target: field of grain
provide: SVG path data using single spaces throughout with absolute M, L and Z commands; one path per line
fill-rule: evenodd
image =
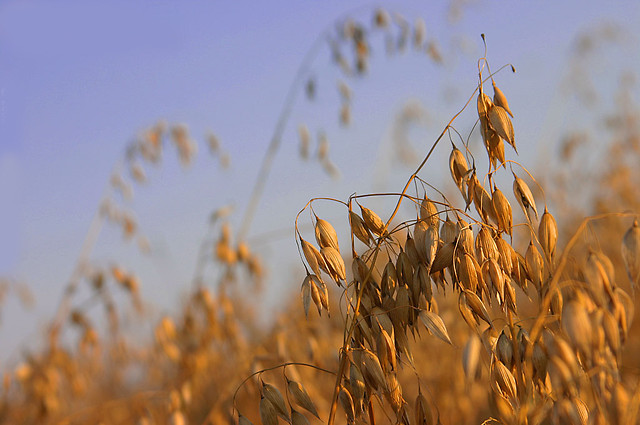
M 185 169 L 199 155 L 209 155 L 221 171 L 232 165 L 225 140 L 212 132 L 199 139 L 185 124 L 161 121 L 146 128 L 129 143 L 111 175 L 71 276 L 36 347 L 1 368 L 0 423 L 79 424 L 352 424 L 635 424 L 640 422 L 640 329 L 634 319 L 636 292 L 640 283 L 640 118 L 633 74 L 620 77 L 613 110 L 590 110 L 601 125 L 591 138 L 588 128 L 563 135 L 541 165 L 518 152 L 527 141 L 519 138 L 518 122 L 540 119 L 536 111 L 512 110 L 513 94 L 501 89 L 506 78 L 518 78 L 512 63 L 494 63 L 491 38 L 478 33 L 481 54 L 460 87 L 472 87 L 454 115 L 437 124 L 439 136 L 415 146 L 400 137 L 393 147 L 393 174 L 401 174 L 404 183 L 390 191 L 367 193 L 347 180 L 349 196 L 339 199 L 313 192 L 289 219 L 285 242 L 298 249 L 290 270 L 275 270 L 249 238 L 255 218 L 261 216 L 264 192 L 286 129 L 295 128 L 297 160 L 318 176 L 340 176 L 327 134 L 291 118 L 294 101 L 312 102 L 326 86 L 310 69 L 318 52 L 327 50 L 340 77 L 331 89 L 340 96 L 331 118 L 344 128 L 352 124 L 358 84 L 365 84 L 374 51 L 390 56 L 421 55 L 437 67 L 446 57 L 420 17 L 408 19 L 380 7 L 339 20 L 303 60 L 258 169 L 246 170 L 256 176 L 242 212 L 222 204 L 210 212 L 193 275 L 184 277 L 185 294 L 171 313 L 150 313 L 138 273 L 115 258 L 107 262 L 93 259 L 98 236 L 106 232 L 122 234 L 122 244 L 136 245 L 142 253 L 155 249 L 125 199 L 154 185 L 151 175 L 171 150 Z M 593 45 L 611 35 L 604 29 L 579 37 L 575 65 L 579 67 Z M 277 295 L 281 305 L 265 312 L 259 305 L 278 279 L 287 281 L 289 292 Z M 588 77 L 576 75 L 568 89 L 580 101 L 589 92 Z M 266 228 L 260 246 L 278 246 L 281 232 Z M 29 294 L 9 276 L 1 280 L 3 291 Z M 428 169 L 442 170 L 442 180 L 429 181 Z M 352 141 L 363 151 L 373 149 L 360 139 Z M 411 107 L 397 121 L 411 120 Z

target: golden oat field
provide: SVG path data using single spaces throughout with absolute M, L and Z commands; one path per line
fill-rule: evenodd
M 128 143 L 109 180 L 67 284 L 33 348 L 0 365 L 0 424 L 242 424 L 421 424 L 558 424 L 635 424 L 640 422 L 640 331 L 634 313 L 640 279 L 640 116 L 633 73 L 620 74 L 615 87 L 605 87 L 613 105 L 605 111 L 590 105 L 588 57 L 593 46 L 614 38 L 610 27 L 593 28 L 578 37 L 564 88 L 601 124 L 597 136 L 590 137 L 587 128 L 550 136 L 556 144 L 544 152 L 544 161 L 521 153 L 529 141 L 519 136 L 519 123 L 539 124 L 542 112 L 513 100 L 536 87 L 524 83 L 517 94 L 504 89 L 525 64 L 498 63 L 489 30 L 476 36 L 479 54 L 457 83 L 463 99 L 452 116 L 430 123 L 438 129 L 437 137 L 408 145 L 401 140 L 382 151 L 369 140 L 349 141 L 370 159 L 371 171 L 402 176 L 402 185 L 378 192 L 355 181 L 340 181 L 340 168 L 349 163 L 334 157 L 330 135 L 292 114 L 297 104 L 312 103 L 325 89 L 339 93 L 331 115 L 316 120 L 337 122 L 340 129 L 356 125 L 358 88 L 365 85 L 376 54 L 392 61 L 404 55 L 421 55 L 435 68 L 447 62 L 448 47 L 439 44 L 421 17 L 404 17 L 386 8 L 371 7 L 337 20 L 302 61 L 272 135 L 266 135 L 260 167 L 243 168 L 243 159 L 229 155 L 229 141 L 213 132 L 201 137 L 191 133 L 187 124 L 162 120 L 145 127 Z M 193 276 L 183 276 L 183 295 L 169 312 L 150 311 L 141 287 L 154 287 L 116 255 L 108 261 L 94 261 L 93 251 L 100 233 L 122 233 L 122 244 L 136 245 L 141 252 L 153 251 L 154 245 L 143 232 L 145 222 L 126 206 L 126 199 L 154 186 L 153 169 L 175 159 L 186 169 L 195 158 L 206 154 L 221 171 L 232 166 L 255 181 L 250 191 L 236 193 L 247 205 L 241 210 L 222 203 L 212 210 L 201 240 L 192 241 L 201 248 Z M 287 219 L 291 226 L 283 231 L 250 227 L 263 212 L 262 203 L 276 154 L 287 148 L 308 171 L 294 177 L 303 181 L 336 177 L 350 195 L 340 198 L 312 191 Z M 261 255 L 275 241 L 293 246 L 298 254 L 275 265 Z M 340 77 L 327 83 L 313 67 L 319 51 L 331 58 L 331 69 Z M 276 290 L 281 304 L 263 311 L 259 302 Z M 2 278 L 3 293 L 22 290 L 11 277 Z M 401 123 L 420 113 L 410 108 L 394 119 Z M 256 247 L 249 236 L 253 231 L 265 235 Z M 285 139 L 285 130 L 293 128 L 297 140 Z M 517 52 L 498 52 L 504 58 Z

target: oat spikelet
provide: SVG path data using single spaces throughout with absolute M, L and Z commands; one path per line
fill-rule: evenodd
M 538 238 L 545 254 L 549 262 L 552 262 L 554 258 L 558 234 L 557 225 L 554 217 L 549 213 L 547 208 L 545 206 L 545 210 L 541 218 L 538 231 Z
M 470 381 L 475 380 L 478 375 L 479 371 L 478 367 L 480 363 L 480 359 L 482 344 L 476 333 L 472 333 L 467 342 L 464 348 L 462 356 L 463 368 L 466 378 Z
M 320 252 L 326 263 L 329 273 L 338 285 L 342 279 L 343 282 L 346 278 L 345 264 L 338 250 L 331 246 L 327 246 L 322 248 Z
M 430 332 L 437 337 L 449 344 L 453 345 L 451 340 L 449 336 L 445 325 L 443 321 L 440 316 L 430 311 L 424 310 L 420 312 L 419 316 L 421 320 Z
M 626 268 L 629 279 L 631 283 L 632 292 L 635 292 L 635 288 L 640 282 L 640 228 L 638 224 L 638 220 L 636 219 L 631 227 L 628 229 L 623 238 L 622 245 L 622 255 Z
M 316 239 L 318 243 L 321 248 L 332 247 L 339 252 L 339 248 L 337 235 L 335 230 L 331 224 L 327 221 L 319 218 L 317 218 L 315 229 L 315 233 Z
M 304 387 L 298 382 L 290 380 L 288 380 L 287 385 L 288 390 L 291 395 L 295 401 L 298 405 L 311 413 L 319 419 L 320 419 L 319 415 L 315 406 Z
M 354 235 L 362 242 L 366 245 L 370 244 L 372 237 L 364 222 L 360 216 L 352 211 L 349 212 L 351 229 Z
M 581 351 L 585 355 L 590 352 L 590 348 L 593 340 L 593 328 L 587 312 L 584 306 L 577 300 L 572 300 L 564 306 L 562 314 L 562 325 L 567 335 L 575 348 Z
M 340 403 L 347 417 L 348 424 L 355 424 L 355 410 L 352 397 L 346 387 L 341 386 L 338 397 Z
M 493 88 L 494 92 L 494 98 L 493 100 L 495 105 L 497 105 L 501 107 L 512 117 L 514 116 L 513 115 L 509 107 L 506 97 L 503 92 L 499 89 L 495 83 L 495 81 L 492 81 Z
M 497 223 L 499 230 L 504 232 L 512 236 L 512 209 L 510 204 L 508 200 L 504 194 L 495 186 L 492 196 L 492 202 L 495 213 L 496 213 Z
M 425 221 L 429 225 L 438 226 L 440 218 L 436 207 L 434 203 L 425 195 L 420 207 L 420 219 Z
M 517 396 L 517 389 L 515 379 L 507 367 L 503 363 L 498 360 L 493 365 L 491 374 L 492 376 L 492 384 L 494 388 L 510 399 L 515 400 Z
M 534 198 L 532 193 L 527 184 L 520 178 L 513 173 L 514 178 L 513 189 L 514 195 L 517 201 L 521 206 L 526 216 L 530 219 L 528 208 L 532 209 L 535 215 L 536 219 L 538 218 L 537 210 Z
M 466 191 L 466 184 L 465 179 L 468 174 L 469 170 L 468 164 L 462 152 L 453 145 L 452 151 L 449 157 L 449 166 L 452 177 L 456 185 L 462 194 L 465 202 L 469 202 Z
M 271 401 L 264 396 L 262 396 L 260 403 L 259 410 L 261 421 L 263 425 L 277 425 L 278 423 L 277 416 L 277 412 L 275 407 Z
M 316 275 L 320 276 L 320 268 L 328 272 L 326 264 L 322 256 L 318 250 L 312 245 L 300 237 L 301 246 L 306 260 L 311 269 Z
M 301 293 L 305 315 L 305 317 L 308 317 L 308 313 L 310 305 L 311 299 L 311 288 L 312 284 L 310 275 L 307 275 L 303 281 L 301 288 Z
M 385 231 L 385 227 L 384 223 L 378 215 L 372 210 L 367 208 L 360 205 L 360 207 L 363 219 L 366 226 L 371 232 L 381 237 Z
M 283 397 L 279 390 L 274 386 L 270 384 L 262 382 L 262 392 L 265 398 L 270 401 L 278 415 L 287 421 L 290 421 L 290 416 Z
M 515 143 L 513 125 L 510 118 L 508 116 L 507 112 L 502 106 L 495 105 L 489 109 L 488 114 L 489 123 L 499 136 L 511 145 L 517 153 L 517 149 Z

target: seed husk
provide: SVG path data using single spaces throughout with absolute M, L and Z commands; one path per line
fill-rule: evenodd
M 363 220 L 367 228 L 373 233 L 381 237 L 386 232 L 384 223 L 378 215 L 372 210 L 367 208 L 360 205 Z
M 627 231 L 623 237 L 622 246 L 622 255 L 626 268 L 628 277 L 631 284 L 632 292 L 634 292 L 636 286 L 640 284 L 640 228 L 638 224 L 638 220 L 636 219 L 631 227 Z
M 292 396 L 295 401 L 298 405 L 311 413 L 319 419 L 320 419 L 319 415 L 315 406 L 304 387 L 303 387 L 301 383 L 291 380 L 287 380 L 287 388 L 289 392 Z
M 264 398 L 268 400 L 273 406 L 278 415 L 287 421 L 290 421 L 290 416 L 283 397 L 279 390 L 274 386 L 270 384 L 262 382 L 262 391 Z
M 420 318 L 423 323 L 432 334 L 451 345 L 453 345 L 451 340 L 449 336 L 445 325 L 441 317 L 435 313 L 430 311 L 422 310 L 419 315 Z
M 370 244 L 372 237 L 364 222 L 360 216 L 354 212 L 350 210 L 350 222 L 352 231 L 355 236 L 366 245 Z
M 497 132 L 499 136 L 511 145 L 517 153 L 517 149 L 515 143 L 513 125 L 505 109 L 499 105 L 495 105 L 489 109 L 488 114 L 489 123 L 493 129 Z
M 538 237 L 541 246 L 549 262 L 553 262 L 558 235 L 557 225 L 555 220 L 546 207 L 540 221 L 538 232 Z
M 331 224 L 327 221 L 316 217 L 315 234 L 318 245 L 322 248 L 329 247 L 333 248 L 339 252 L 339 248 L 337 235 L 335 230 Z
M 331 246 L 327 246 L 322 248 L 320 252 L 326 263 L 330 276 L 335 280 L 338 285 L 340 285 L 340 281 L 346 279 L 345 265 L 343 260 L 341 256 L 337 250 Z
M 499 89 L 495 83 L 495 81 L 492 81 L 493 88 L 494 92 L 494 100 L 493 98 L 494 104 L 495 104 L 502 107 L 512 118 L 514 116 L 510 110 L 506 97 L 503 92 Z
M 530 219 L 528 208 L 531 208 L 534 212 L 536 219 L 538 218 L 537 210 L 534 198 L 532 193 L 527 184 L 520 178 L 513 173 L 514 178 L 513 189 L 514 195 L 517 201 L 521 206 L 526 216 Z

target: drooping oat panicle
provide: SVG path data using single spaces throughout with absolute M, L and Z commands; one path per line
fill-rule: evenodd
M 304 387 L 299 382 L 287 379 L 287 388 L 293 399 L 298 405 L 311 413 L 319 419 L 320 419 L 319 415 L 315 406 Z
M 495 82 L 496 81 L 492 81 L 492 84 L 494 92 L 494 98 L 493 100 L 495 105 L 497 105 L 501 107 L 512 117 L 514 116 L 513 115 L 509 107 L 506 97 L 502 91 L 498 88 Z
M 555 254 L 555 252 L 558 235 L 557 225 L 554 217 L 549 212 L 545 206 L 545 210 L 540 220 L 538 232 L 538 239 L 548 261 L 552 264 Z
M 360 216 L 354 212 L 350 210 L 350 221 L 351 229 L 354 235 L 362 242 L 366 245 L 370 244 L 372 237 L 364 222 Z
M 317 218 L 315 228 L 315 234 L 318 245 L 322 248 L 328 247 L 332 247 L 339 252 L 339 248 L 337 234 L 335 230 L 331 224 L 327 221 L 319 218 Z
M 475 315 L 485 321 L 491 327 L 493 327 L 491 318 L 484 304 L 475 292 L 465 289 L 463 291 L 463 295 L 467 304 Z
M 379 236 L 383 236 L 385 232 L 385 227 L 384 223 L 378 215 L 372 210 L 367 208 L 360 205 L 363 220 L 367 228 L 373 233 Z
M 513 173 L 514 178 L 513 189 L 514 195 L 517 201 L 521 206 L 526 216 L 530 219 L 528 209 L 531 208 L 535 214 L 536 220 L 538 217 L 537 209 L 536 207 L 535 200 L 531 191 L 526 183 L 520 178 Z
M 497 134 L 511 145 L 517 153 L 517 149 L 515 143 L 513 125 L 510 118 L 508 116 L 507 112 L 502 106 L 495 105 L 489 109 L 487 114 L 490 125 Z
M 622 255 L 631 285 L 632 290 L 634 293 L 636 287 L 640 284 L 640 227 L 638 224 L 638 220 L 636 219 L 631 227 L 628 229 L 623 238 L 622 245 Z
M 512 209 L 510 204 L 508 200 L 504 194 L 495 186 L 492 196 L 492 202 L 494 210 L 496 214 L 498 229 L 512 236 Z

